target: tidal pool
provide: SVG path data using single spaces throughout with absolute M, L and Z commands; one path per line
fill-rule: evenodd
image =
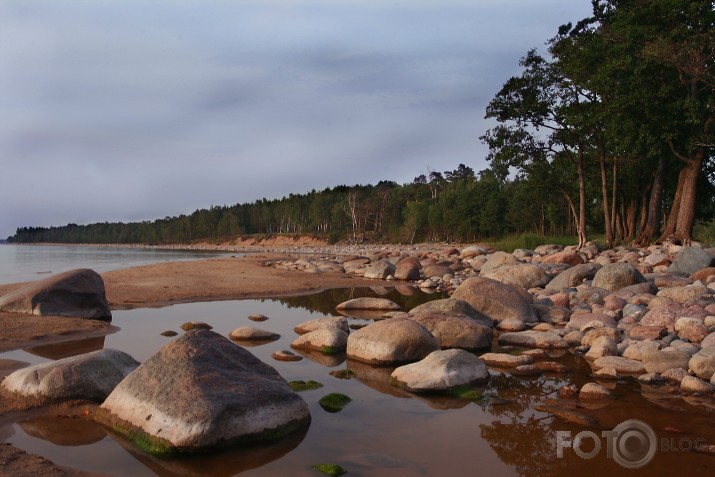
M 120 476 L 320 476 L 311 466 L 322 463 L 339 464 L 354 476 L 442 476 L 447 475 L 534 476 L 599 476 L 627 471 L 608 455 L 608 441 L 600 438 L 601 450 L 586 460 L 562 443 L 587 429 L 599 437 L 627 419 L 640 419 L 655 430 L 657 448 L 652 461 L 640 469 L 628 470 L 629 475 L 664 475 L 683 471 L 714 475 L 715 456 L 691 450 L 694 444 L 715 444 L 715 402 L 707 399 L 686 398 L 667 392 L 668 387 L 643 387 L 631 379 L 608 384 L 617 399 L 586 407 L 572 401 L 573 410 L 592 417 L 599 423 L 586 429 L 534 409 L 539 405 L 557 397 L 557 389 L 565 384 L 582 385 L 593 380 L 585 360 L 566 351 L 553 354 L 553 359 L 569 367 L 568 374 L 546 374 L 536 378 L 518 378 L 495 370 L 489 384 L 476 388 L 484 398 L 476 401 L 450 396 L 418 396 L 401 391 L 388 384 L 392 368 L 376 368 L 347 360 L 344 355 L 303 354 L 303 361 L 279 363 L 270 356 L 275 350 L 288 349 L 296 336 L 292 328 L 302 321 L 334 313 L 335 304 L 357 296 L 385 296 L 408 308 L 444 295 L 429 295 L 415 289 L 338 289 L 310 295 L 280 299 L 227 301 L 184 304 L 164 308 L 115 311 L 113 323 L 122 330 L 109 336 L 3 353 L 0 359 L 10 368 L 105 348 L 122 349 L 142 362 L 171 339 L 159 335 L 166 330 L 181 332 L 180 325 L 187 321 L 205 321 L 225 336 L 235 327 L 250 325 L 282 334 L 279 340 L 247 348 L 259 358 L 276 368 L 286 380 L 316 380 L 325 387 L 300 393 L 309 404 L 313 420 L 308 428 L 272 445 L 238 448 L 206 455 L 168 459 L 151 457 L 87 419 L 33 417 L 0 426 L 0 438 L 22 449 L 48 458 L 59 465 Z M 353 399 L 340 413 L 328 413 L 318 405 L 320 398 L 335 391 Z M 593 439 L 585 438 L 579 448 L 582 454 L 595 451 Z M 349 368 L 354 374 L 351 379 L 339 379 L 328 373 Z M 270 319 L 256 324 L 247 317 L 259 312 Z M 562 457 L 557 457 L 557 435 L 561 436 Z M 352 325 L 370 323 L 363 319 L 350 319 Z

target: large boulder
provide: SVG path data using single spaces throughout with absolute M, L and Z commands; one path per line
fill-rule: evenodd
M 303 334 L 291 343 L 292 348 L 319 351 L 325 354 L 335 354 L 346 349 L 348 335 L 345 331 L 338 329 L 320 329 Z
M 678 368 L 688 369 L 689 362 L 691 358 L 691 354 L 684 350 L 673 348 L 667 348 L 664 350 L 657 350 L 653 349 L 641 352 L 641 357 L 645 370 L 649 373 L 662 373 L 669 369 Z
M 715 347 L 708 347 L 710 348 L 705 348 L 693 355 L 688 364 L 690 369 L 700 378 L 709 381 L 715 373 Z
M 585 263 L 587 264 L 576 265 L 560 273 L 549 282 L 546 286 L 547 289 L 560 290 L 567 288 L 574 287 L 580 284 L 587 279 L 592 279 L 601 267 L 601 265 L 594 263 Z
M 606 368 L 613 368 L 619 373 L 640 375 L 645 373 L 645 369 L 640 361 L 618 356 L 605 356 L 595 360 L 591 364 L 594 370 L 598 370 Z
M 644 283 L 647 281 L 637 269 L 628 263 L 622 262 L 610 264 L 600 269 L 594 276 L 592 286 L 602 288 L 609 291 L 615 291 L 639 283 Z
M 476 310 L 470 305 L 466 301 L 453 298 L 444 298 L 446 299 L 431 300 L 410 310 L 409 314 L 414 315 L 426 312 L 432 312 L 442 314 L 447 314 L 466 315 L 487 326 L 492 326 L 492 320 Z
M 435 337 L 442 348 L 459 348 L 469 350 L 483 350 L 491 348 L 493 331 L 491 325 L 487 325 L 466 315 L 452 314 L 444 314 L 428 311 L 410 315 L 410 319 L 415 320 L 423 326 Z
M 78 269 L 52 276 L 43 280 L 31 283 L 0 298 L 0 311 L 39 315 L 45 315 L 75 317 L 111 321 L 112 316 L 106 299 L 104 283 L 100 275 L 89 269 Z
M 512 254 L 500 251 L 498 251 L 489 255 L 487 260 L 485 264 L 481 267 L 480 273 L 482 274 L 487 273 L 500 267 L 507 265 L 516 265 L 522 263 Z
M 494 269 L 487 272 L 481 271 L 480 275 L 485 277 L 490 278 L 509 285 L 516 286 L 527 289 L 538 287 L 542 287 L 548 283 L 549 279 L 543 269 L 536 265 L 530 264 L 521 264 L 517 265 L 505 265 Z
M 347 319 L 344 317 L 325 316 L 306 321 L 299 324 L 293 330 L 298 334 L 304 334 L 321 329 L 336 329 L 344 331 L 345 333 L 349 333 L 349 327 Z
M 394 275 L 396 268 L 392 263 L 386 260 L 379 260 L 379 261 L 372 263 L 365 268 L 364 278 L 375 279 L 386 279 L 389 275 Z
M 416 257 L 407 257 L 399 262 L 396 267 L 394 274 L 394 278 L 398 280 L 420 280 L 420 273 L 421 265 L 419 261 Z
M 444 350 L 442 351 L 434 351 L 421 361 L 399 367 L 390 375 L 396 385 L 412 392 L 432 392 L 445 391 L 457 387 L 486 381 L 490 378 L 487 367 L 480 358 L 464 350 Z
M 653 306 L 641 319 L 640 324 L 644 326 L 656 326 L 665 329 L 669 332 L 675 332 L 675 324 L 678 319 L 682 317 L 690 317 L 704 320 L 708 313 L 705 309 L 696 305 L 688 306 L 676 303 L 669 303 Z
M 85 399 L 101 403 L 123 379 L 140 364 L 129 355 L 115 349 L 105 349 L 85 354 L 70 357 L 17 370 L 4 379 L 1 386 L 6 390 L 23 396 L 36 398 L 42 401 L 54 401 L 72 399 Z
M 668 267 L 668 271 L 685 275 L 691 275 L 699 270 L 713 265 L 714 258 L 710 253 L 703 249 L 695 247 L 691 247 L 683 247 L 677 254 L 672 264 Z
M 402 308 L 396 303 L 390 300 L 382 298 L 373 298 L 365 297 L 363 298 L 356 298 L 341 303 L 336 306 L 336 310 L 340 311 L 351 310 L 367 310 L 390 311 L 397 311 Z
M 192 330 L 165 346 L 124 379 L 109 396 L 99 409 L 96 418 L 124 435 L 148 452 L 158 454 L 201 452 L 211 448 L 239 443 L 274 440 L 308 424 L 311 420 L 308 406 L 299 395 L 295 393 L 275 369 L 259 360 L 246 350 L 214 332 L 206 330 Z
M 347 346 L 347 356 L 351 359 L 377 365 L 397 364 L 413 362 L 423 359 L 431 352 L 440 349 L 437 340 L 426 328 L 415 321 L 407 318 L 395 318 L 373 323 L 354 332 L 348 337 Z
M 527 323 L 538 322 L 537 315 L 527 300 L 513 287 L 485 277 L 473 277 L 462 283 L 453 293 L 452 298 L 463 300 L 470 304 L 473 308 L 497 322 L 507 319 L 517 319 Z
M 548 255 L 541 260 L 544 263 L 556 263 L 567 264 L 573 266 L 584 264 L 586 261 L 582 255 L 575 251 L 569 250 L 559 252 L 549 255 Z

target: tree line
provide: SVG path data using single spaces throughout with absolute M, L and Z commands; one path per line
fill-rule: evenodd
M 715 7 L 713 0 L 592 0 L 592 15 L 561 27 L 547 43 L 547 55 L 531 49 L 520 61 L 521 72 L 508 80 L 487 106 L 485 116 L 495 123 L 480 139 L 489 146 L 489 168 L 478 173 L 462 163 L 454 171 L 427 171 L 406 185 L 384 180 L 375 185 L 340 186 L 276 199 L 197 210 L 191 214 L 143 222 L 18 228 L 12 242 L 116 243 L 169 243 L 227 239 L 245 234 L 308 234 L 324 236 L 332 242 L 378 240 L 406 243 L 418 241 L 473 241 L 508 234 L 531 232 L 543 235 L 574 234 L 582 246 L 592 233 L 603 234 L 606 245 L 669 240 L 691 242 L 695 220 L 715 217 L 713 149 L 715 145 Z

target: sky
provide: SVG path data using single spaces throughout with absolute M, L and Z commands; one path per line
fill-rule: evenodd
M 509 77 L 519 73 L 518 60 L 531 48 L 542 49 L 561 24 L 589 16 L 590 0 L 156 0 L 0 0 L 0 239 L 13 234 L 17 227 L 148 220 L 189 213 L 199 208 L 269 199 L 341 185 L 366 184 L 388 179 L 405 184 L 424 172 L 453 170 L 462 162 L 477 171 L 487 168 L 487 149 L 478 138 L 493 124 L 483 118 L 486 105 Z

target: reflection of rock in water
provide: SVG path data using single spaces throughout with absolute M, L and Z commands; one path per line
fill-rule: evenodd
M 390 294 L 393 290 L 393 288 L 391 287 L 378 286 L 374 286 L 369 288 L 378 295 L 382 296 Z
M 417 463 L 403 460 L 395 457 L 384 454 L 371 452 L 367 453 L 352 454 L 341 457 L 341 462 L 345 462 L 344 467 L 349 470 L 351 474 L 364 475 L 368 475 L 374 477 L 407 477 L 428 475 L 425 469 Z
M 338 313 L 347 317 L 362 320 L 376 320 L 376 321 L 385 319 L 385 315 L 386 311 L 374 310 L 339 310 Z
M 302 349 L 294 349 L 293 351 L 308 359 L 326 367 L 336 367 L 341 365 L 346 360 L 346 354 L 342 352 L 330 355 L 327 355 L 317 351 L 313 351 Z
M 347 360 L 347 368 L 355 373 L 355 379 L 369 387 L 381 393 L 396 397 L 407 398 L 411 397 L 408 393 L 396 388 L 390 384 L 391 373 L 394 371 L 395 367 L 380 367 L 372 366 L 368 364 L 352 360 Z
M 229 449 L 215 453 L 171 458 L 163 458 L 152 456 L 143 452 L 120 436 L 110 432 L 109 435 L 119 443 L 130 455 L 157 475 L 161 477 L 224 477 L 233 476 L 245 471 L 263 466 L 284 456 L 295 449 L 304 440 L 310 426 L 305 426 L 273 444 L 263 445 L 254 445 Z
M 92 420 L 77 418 L 55 417 L 37 417 L 18 423 L 21 429 L 30 436 L 44 440 L 60 446 L 77 446 L 93 444 L 102 440 L 107 434 L 101 426 Z
M 26 362 L 16 360 L 8 359 L 0 359 L 0 380 L 6 376 L 19 369 L 25 368 L 31 364 Z
M 105 336 L 96 337 L 59 343 L 37 346 L 25 349 L 26 352 L 42 357 L 55 360 L 99 350 L 104 349 Z
M 395 286 L 395 290 L 401 295 L 406 296 L 412 296 L 417 292 L 416 288 L 410 285 L 402 284 L 398 284 Z

